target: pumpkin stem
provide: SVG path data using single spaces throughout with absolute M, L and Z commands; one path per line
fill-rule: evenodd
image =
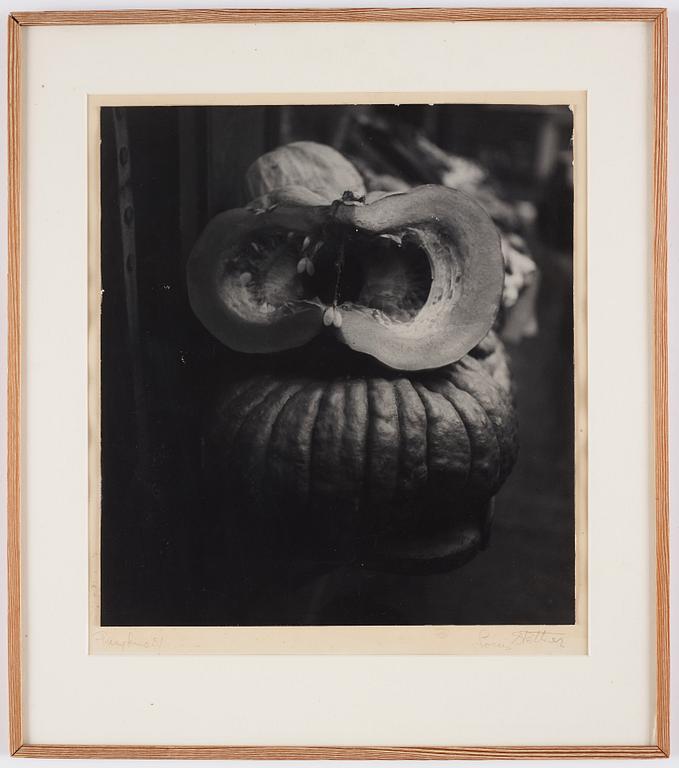
M 342 271 L 345 261 L 344 240 L 341 240 L 338 249 L 335 265 L 336 279 L 333 300 L 333 306 L 336 307 L 339 301 L 340 287 Z

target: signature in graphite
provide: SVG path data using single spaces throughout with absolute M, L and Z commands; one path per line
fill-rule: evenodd
M 512 632 L 512 645 L 522 645 L 545 644 L 562 648 L 565 647 L 565 636 L 563 633 L 553 632 L 542 629 L 534 630 L 521 630 Z
M 566 638 L 564 633 L 554 632 L 542 629 L 528 630 L 514 630 L 509 637 L 492 633 L 490 630 L 484 629 L 479 632 L 478 641 L 479 645 L 484 648 L 492 648 L 511 651 L 513 648 L 530 645 L 547 645 L 560 648 L 565 648 L 565 642 Z

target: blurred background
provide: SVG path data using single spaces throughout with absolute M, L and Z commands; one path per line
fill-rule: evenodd
M 120 107 L 101 110 L 102 376 L 102 625 L 353 624 L 566 624 L 574 622 L 573 327 L 572 314 L 572 116 L 568 107 L 521 105 L 376 106 Z M 201 462 L 201 443 L 205 404 L 213 398 L 216 380 L 241 372 L 247 363 L 214 340 L 193 315 L 186 296 L 185 265 L 192 246 L 208 220 L 218 212 L 247 203 L 244 172 L 259 154 L 297 139 L 330 143 L 355 163 L 370 189 L 403 189 L 425 183 L 444 184 L 470 193 L 493 217 L 502 235 L 506 280 L 499 330 L 511 357 L 521 442 L 518 464 L 498 496 L 490 546 L 464 566 L 442 573 L 390 574 L 355 563 L 328 570 L 319 564 L 298 578 L 282 580 L 255 560 L 213 540 L 215 505 L 205 488 Z

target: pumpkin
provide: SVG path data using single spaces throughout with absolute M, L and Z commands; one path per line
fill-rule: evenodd
M 229 385 L 221 395 L 209 426 L 206 450 L 223 490 L 225 509 L 236 502 L 241 514 L 256 521 L 256 527 L 297 537 L 302 530 L 312 540 L 340 548 L 385 535 L 397 540 L 429 531 L 465 530 L 467 548 L 478 549 L 482 541 L 485 506 L 506 478 L 517 456 L 516 423 L 504 350 L 493 333 L 482 346 L 452 365 L 415 375 L 378 370 L 360 376 L 313 373 L 258 374 Z
M 187 267 L 189 298 L 194 312 L 207 329 L 227 347 L 256 357 L 248 375 L 219 387 L 217 403 L 207 419 L 203 461 L 224 516 L 250 528 L 250 537 L 268 538 L 270 552 L 284 541 L 345 553 L 386 552 L 405 563 L 420 559 L 459 561 L 472 556 L 486 541 L 490 518 L 489 503 L 510 472 L 517 456 L 517 428 L 505 351 L 492 329 L 501 298 L 504 268 L 499 235 L 487 213 L 469 197 L 455 190 L 429 185 L 404 192 L 372 192 L 366 195 L 360 176 L 346 159 L 330 148 L 307 142 L 277 149 L 256 161 L 246 175 L 253 199 L 246 207 L 225 211 L 210 222 L 193 249 Z
M 189 259 L 187 277 L 190 303 L 196 315 L 213 335 L 233 350 L 264 354 L 302 346 L 321 333 L 332 334 L 338 342 L 400 371 L 438 368 L 459 360 L 488 333 L 496 317 L 502 292 L 504 271 L 499 234 L 482 207 L 461 192 L 431 184 L 405 193 L 383 193 L 359 200 L 351 189 L 330 203 L 328 197 L 348 181 L 344 159 L 338 170 L 339 186 L 333 176 L 323 185 L 317 182 L 318 169 L 315 154 L 309 159 L 308 188 L 295 155 L 290 185 L 270 187 L 282 180 L 279 173 L 271 183 L 257 182 L 262 168 L 247 172 L 251 188 L 263 194 L 247 207 L 226 211 L 212 220 L 196 244 Z M 290 150 L 276 150 L 283 159 Z
M 328 203 L 341 197 L 344 192 L 350 191 L 357 197 L 365 195 L 366 191 L 362 177 L 354 166 L 336 150 L 328 146 L 308 141 L 290 143 L 260 156 L 246 171 L 246 183 L 252 199 L 257 198 L 279 188 L 298 185 L 317 194 Z

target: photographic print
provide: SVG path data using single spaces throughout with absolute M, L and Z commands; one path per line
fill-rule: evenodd
M 576 538 L 574 356 L 574 119 L 569 104 L 512 103 L 212 105 L 135 105 L 97 106 L 100 239 L 98 258 L 98 431 L 95 625 L 101 628 L 474 627 L 476 641 L 503 652 L 520 637 L 541 652 L 576 623 Z M 522 627 L 495 641 L 494 627 Z M 161 634 L 144 641 L 160 651 Z

